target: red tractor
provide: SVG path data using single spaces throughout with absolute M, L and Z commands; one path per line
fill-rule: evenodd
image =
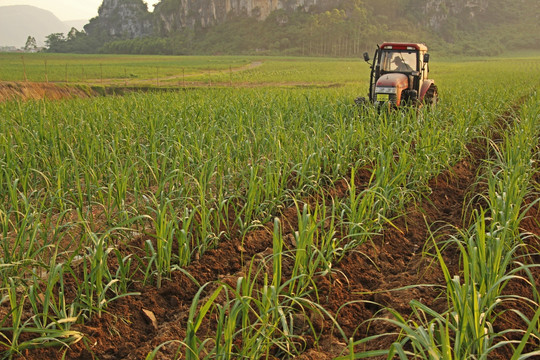
M 428 78 L 428 68 L 429 56 L 425 44 L 413 43 L 386 42 L 376 49 L 371 70 L 369 93 L 369 102 L 378 106 L 386 105 L 392 107 L 397 107 L 405 105 L 412 105 L 421 106 L 425 104 L 434 105 L 438 100 L 437 88 L 433 80 Z M 368 100 L 364 98 L 356 98 L 356 104 L 364 104 Z M 365 62 L 369 62 L 369 56 L 367 52 L 363 54 Z

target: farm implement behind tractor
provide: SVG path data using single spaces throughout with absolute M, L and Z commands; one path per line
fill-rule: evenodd
M 429 69 L 428 65 L 429 59 L 428 49 L 424 44 L 414 43 L 386 42 L 376 49 L 373 59 L 373 64 L 370 64 L 371 69 L 369 93 L 368 99 L 361 97 L 354 100 L 359 105 L 370 103 L 378 107 L 386 106 L 391 107 L 398 107 L 406 105 L 419 106 L 436 104 L 438 100 L 437 88 L 433 80 L 428 78 Z M 365 61 L 369 63 L 370 58 L 367 52 L 363 55 Z

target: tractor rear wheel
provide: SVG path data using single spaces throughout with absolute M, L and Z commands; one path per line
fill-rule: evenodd
M 427 91 L 424 97 L 423 101 L 425 105 L 430 106 L 432 107 L 436 105 L 438 101 L 438 91 L 436 86 L 435 85 L 431 85 L 429 89 Z

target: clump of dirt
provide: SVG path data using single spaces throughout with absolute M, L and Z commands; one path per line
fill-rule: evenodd
M 41 99 L 56 100 L 71 98 L 88 98 L 97 95 L 89 86 L 76 85 L 78 86 L 50 83 L 26 82 L 0 82 L 0 102 L 11 100 L 37 100 Z

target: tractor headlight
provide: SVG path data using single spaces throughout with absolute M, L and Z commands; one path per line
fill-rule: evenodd
M 375 89 L 375 93 L 392 94 L 396 94 L 396 92 L 397 92 L 395 87 L 376 87 Z

